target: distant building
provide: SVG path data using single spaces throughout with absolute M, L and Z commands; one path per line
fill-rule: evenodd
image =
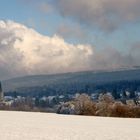
M 2 86 L 0 81 L 0 102 L 2 102 L 4 98 L 4 94 L 2 90 Z

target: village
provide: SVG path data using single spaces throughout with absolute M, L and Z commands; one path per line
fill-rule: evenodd
M 12 95 L 5 95 L 2 89 L 2 85 L 0 82 L 0 109 L 4 110 L 8 110 L 27 111 L 34 111 L 53 112 L 58 112 L 64 114 L 65 114 L 66 111 L 67 113 L 68 114 L 74 111 L 73 110 L 71 106 L 71 105 L 74 106 L 70 103 L 73 101 L 76 101 L 79 97 L 83 95 L 88 96 L 89 99 L 90 97 L 90 100 L 96 103 L 100 102 L 101 98 L 105 96 L 113 101 L 126 105 L 135 106 L 140 106 L 140 92 L 133 92 L 133 94 L 127 91 L 120 93 L 121 94 L 108 92 L 104 93 L 93 93 L 89 95 L 90 94 L 84 93 L 79 93 L 62 95 L 46 96 L 41 96 L 31 97 L 30 95 L 26 96 L 22 96 L 14 94 L 14 96 Z

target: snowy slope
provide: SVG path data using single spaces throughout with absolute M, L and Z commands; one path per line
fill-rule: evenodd
M 14 112 L 4 112 L 0 111 L 0 140 L 140 140 L 140 119 L 126 119 L 110 118 L 96 117 L 74 116 L 69 116 L 53 114 L 41 113 L 36 113 Z

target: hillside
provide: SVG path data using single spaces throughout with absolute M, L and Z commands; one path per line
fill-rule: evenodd
M 0 112 L 0 123 L 1 121 L 0 130 L 1 130 L 0 137 L 1 140 L 96 140 L 139 140 L 140 136 L 139 129 L 140 131 L 140 119 L 125 119 L 96 117 L 74 116 L 59 115 L 55 114 L 39 113 L 35 113 L 15 112 Z
M 39 87 L 44 86 L 51 86 L 55 87 L 57 86 L 61 88 L 60 86 L 64 87 L 68 87 L 72 85 L 83 86 L 88 85 L 86 84 L 99 85 L 110 83 L 124 81 L 140 80 L 140 69 L 135 69 L 137 70 L 126 70 L 110 72 L 95 72 L 91 71 L 85 72 L 67 73 L 63 74 L 47 75 L 39 75 L 27 76 L 23 77 L 15 78 L 8 80 L 2 81 L 2 86 L 3 84 L 4 91 L 8 91 L 15 90 L 23 88 L 25 89 L 27 88 L 39 86 Z

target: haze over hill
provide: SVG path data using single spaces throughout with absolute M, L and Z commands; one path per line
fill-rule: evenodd
M 40 86 L 45 86 L 53 84 L 54 85 L 75 84 L 79 83 L 84 84 L 91 84 L 98 85 L 110 83 L 124 81 L 140 80 L 140 69 L 137 69 L 133 70 L 126 70 L 107 72 L 100 72 L 90 71 L 84 72 L 66 73 L 62 74 L 46 75 L 37 75 L 27 76 L 23 77 L 15 78 L 8 80 L 2 81 L 2 86 L 3 84 L 4 91 L 13 91 L 17 89 L 24 88 Z

